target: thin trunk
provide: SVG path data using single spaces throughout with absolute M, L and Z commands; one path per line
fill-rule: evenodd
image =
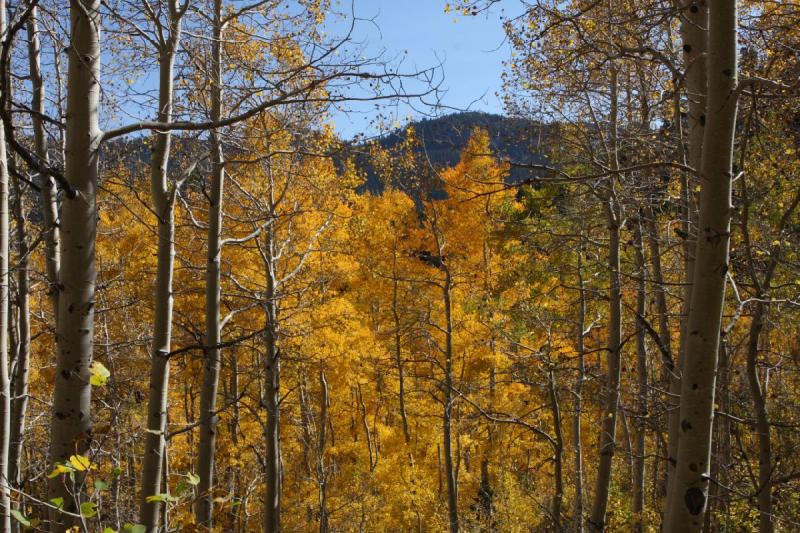
M 174 197 L 176 190 L 170 191 L 168 178 L 171 138 L 170 132 L 155 132 L 150 167 L 151 202 L 157 218 L 157 266 L 154 299 L 153 334 L 151 350 L 150 384 L 140 498 L 139 521 L 151 531 L 159 530 L 161 502 L 148 501 L 148 497 L 162 493 L 162 473 L 166 460 L 166 436 L 169 393 L 169 384 L 173 293 L 172 289 L 175 251 Z M 170 30 L 168 41 L 161 43 L 159 73 L 159 109 L 156 120 L 167 122 L 171 120 L 173 103 L 173 72 L 175 56 L 180 36 L 180 17 L 177 2 L 171 1 L 169 5 Z
M 218 129 L 210 132 L 210 159 L 212 164 L 211 185 L 209 200 L 205 308 L 206 348 L 204 352 L 203 383 L 200 399 L 200 424 L 197 467 L 200 480 L 198 487 L 198 498 L 195 504 L 195 518 L 197 523 L 211 530 L 212 524 L 215 451 L 218 418 L 216 408 L 221 356 L 219 345 L 221 340 L 220 307 L 221 290 L 220 279 L 220 270 L 222 247 L 221 241 L 223 217 L 224 163 L 222 142 Z M 211 121 L 219 121 L 222 115 L 222 65 L 223 43 L 222 0 L 214 0 L 212 55 L 210 72 L 211 76 Z
M 692 293 L 687 325 L 680 400 L 680 435 L 674 480 L 669 489 L 665 533 L 698 531 L 702 528 L 707 504 L 716 374 L 721 322 L 727 275 L 730 233 L 733 142 L 737 104 L 735 91 L 738 73 L 737 48 L 737 9 L 735 0 L 716 0 L 710 3 L 707 69 L 708 86 L 706 128 L 703 144 L 699 222 Z
M 594 499 L 589 524 L 593 531 L 604 531 L 605 521 L 612 475 L 612 466 L 616 443 L 616 428 L 620 391 L 621 366 L 620 361 L 621 335 L 621 289 L 620 266 L 620 213 L 614 189 L 614 178 L 606 185 L 608 189 L 604 201 L 604 207 L 609 233 L 608 267 L 609 271 L 609 314 L 607 356 L 607 377 L 604 389 L 604 410 L 600 436 L 599 461 Z M 612 152 L 610 156 L 612 168 L 618 169 L 617 150 L 617 93 L 618 89 L 616 68 L 612 67 L 611 76 L 611 102 L 610 121 Z
M 634 471 L 633 482 L 633 511 L 634 515 L 633 532 L 642 533 L 644 529 L 643 517 L 645 494 L 645 442 L 648 416 L 648 360 L 644 324 L 646 309 L 646 272 L 642 233 L 642 220 L 634 220 L 634 231 L 635 263 L 637 274 L 637 299 L 636 303 L 637 321 L 636 341 L 637 355 L 637 379 L 638 383 L 637 392 L 637 415 L 635 421 Z
M 398 288 L 399 282 L 395 279 L 393 283 L 392 311 L 394 322 L 394 340 L 395 362 L 398 370 L 399 404 L 403 430 L 406 444 L 410 444 L 411 440 L 405 402 L 405 387 L 404 364 L 402 357 L 401 324 L 398 308 Z
M 759 533 L 772 533 L 775 529 L 772 510 L 772 485 L 773 463 L 772 450 L 770 436 L 770 426 L 766 396 L 766 387 L 761 383 L 758 372 L 758 363 L 759 343 L 763 329 L 766 312 L 766 305 L 761 301 L 756 302 L 748 337 L 747 364 L 747 375 L 750 393 L 753 403 L 755 418 L 755 427 L 758 443 L 758 485 L 755 492 L 757 497 L 759 514 Z
M 459 533 L 458 489 L 456 475 L 453 462 L 452 449 L 452 422 L 453 390 L 453 361 L 451 299 L 451 282 L 450 271 L 445 269 L 445 281 L 443 287 L 443 295 L 445 318 L 445 375 L 443 409 L 443 444 L 444 466 L 447 490 L 448 514 L 449 529 L 450 533 Z
M 327 444 L 327 433 L 329 398 L 328 384 L 324 371 L 321 371 L 319 376 L 320 388 L 320 408 L 318 438 L 317 449 L 317 477 L 319 489 L 318 499 L 319 501 L 319 529 L 320 533 L 328 533 L 329 529 L 328 522 L 327 493 L 327 473 L 325 461 L 325 451 Z
M 562 519 L 563 495 L 564 490 L 563 481 L 563 455 L 564 443 L 563 434 L 561 426 L 561 413 L 558 396 L 555 383 L 555 377 L 551 366 L 548 373 L 548 391 L 555 435 L 554 456 L 554 492 L 551 511 L 553 524 L 553 531 L 559 532 L 562 531 Z
M 573 432 L 575 495 L 573 514 L 573 525 L 575 533 L 583 533 L 584 502 L 583 497 L 583 464 L 581 423 L 582 407 L 582 393 L 585 376 L 585 352 L 584 333 L 586 314 L 586 298 L 584 289 L 583 266 L 583 238 L 581 234 L 581 241 L 578 253 L 578 262 L 577 269 L 579 293 L 579 299 L 576 344 L 577 348 L 577 367 L 578 374 L 574 385 L 575 409 L 573 420 Z
M 9 222 L 9 177 L 4 128 L 0 126 L 0 433 L 0 493 L 0 530 L 9 532 L 11 525 L 11 508 L 9 466 L 9 453 L 11 438 L 11 397 L 12 393 L 9 375 L 9 280 L 10 227 Z M 0 0 L 0 35 L 5 37 L 6 29 L 6 0 Z
M 71 32 L 69 55 L 66 125 L 66 178 L 75 193 L 65 195 L 62 207 L 62 236 L 59 308 L 57 323 L 57 339 L 58 349 L 53 400 L 49 460 L 51 466 L 67 461 L 72 454 L 84 455 L 88 454 L 91 437 L 91 404 L 90 367 L 93 351 L 94 303 L 96 279 L 95 250 L 97 222 L 96 193 L 98 178 L 100 67 L 100 0 L 79 0 L 70 4 Z M 64 476 L 57 476 L 49 480 L 48 499 L 63 497 L 65 511 L 76 513 L 80 499 Z M 64 525 L 75 522 L 56 512 L 51 512 L 51 530 L 64 531 Z M 82 487 L 86 472 L 76 472 L 74 487 Z
M 45 116 L 45 89 L 41 66 L 41 47 L 39 38 L 38 19 L 38 8 L 34 7 L 31 11 L 27 21 L 28 49 L 28 59 L 32 94 L 31 103 L 32 112 L 31 117 L 36 155 L 44 164 L 49 164 L 48 142 L 44 122 L 41 117 Z M 58 311 L 60 259 L 60 234 L 56 185 L 52 177 L 43 174 L 40 178 L 41 199 L 45 230 L 45 258 L 47 278 L 49 285 L 48 293 L 51 299 L 53 314 L 57 319 Z
M 264 305 L 266 318 L 265 337 L 265 380 L 264 403 L 267 413 L 265 428 L 266 458 L 266 488 L 264 496 L 264 533 L 278 533 L 282 530 L 281 515 L 281 504 L 282 484 L 280 463 L 281 459 L 280 412 L 280 374 L 281 370 L 280 351 L 278 347 L 278 315 L 276 257 L 274 223 L 267 228 L 264 247 L 266 288 Z M 274 220 L 274 183 L 270 166 L 269 172 L 270 188 L 269 202 L 270 214 Z
M 9 481 L 13 487 L 20 488 L 23 481 L 21 460 L 26 424 L 27 407 L 29 399 L 28 391 L 30 367 L 30 304 L 28 247 L 23 192 L 18 180 L 14 180 L 14 191 L 16 198 L 14 214 L 16 227 L 16 239 L 19 259 L 16 272 L 17 280 L 17 307 L 18 311 L 17 328 L 18 332 L 14 379 L 13 384 L 13 400 L 11 416 L 9 463 L 8 471 Z

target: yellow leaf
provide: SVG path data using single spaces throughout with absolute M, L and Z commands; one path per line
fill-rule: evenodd
M 51 479 L 63 474 L 68 473 L 75 470 L 70 465 L 62 464 L 56 464 L 54 469 L 46 476 Z
M 104 386 L 111 374 L 109 370 L 101 363 L 98 361 L 93 361 L 89 367 L 90 375 L 90 384 L 93 386 Z
M 72 455 L 69 459 L 69 463 L 73 466 L 75 470 L 79 471 L 83 471 L 95 468 L 95 465 L 91 462 L 89 458 L 81 455 Z

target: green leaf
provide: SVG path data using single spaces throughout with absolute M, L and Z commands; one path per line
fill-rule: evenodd
M 31 526 L 31 522 L 19 511 L 15 509 L 14 509 L 10 511 L 10 512 L 13 517 L 24 526 L 26 527 L 30 527 Z
M 63 506 L 64 502 L 64 498 L 62 497 L 57 497 L 49 500 L 51 504 L 55 506 L 56 508 L 60 510 Z
M 199 484 L 200 480 L 200 476 L 196 474 L 191 472 L 187 474 L 187 482 L 190 484 L 195 486 Z
M 97 514 L 97 509 L 96 511 L 97 504 L 94 502 L 83 502 L 80 506 L 80 511 L 81 515 L 87 518 L 91 518 Z
M 113 528 L 109 527 L 105 527 L 103 530 L 103 533 L 118 533 Z
M 109 487 L 109 483 L 104 480 L 100 479 L 96 479 L 94 482 L 94 486 L 96 491 L 104 491 L 108 489 Z
M 186 492 L 188 488 L 188 483 L 184 480 L 180 480 L 175 489 L 175 492 L 177 496 L 181 496 Z
M 89 367 L 90 375 L 90 384 L 93 386 L 102 386 L 106 384 L 111 374 L 109 370 L 101 363 L 98 361 L 93 361 Z
M 121 467 L 117 466 L 112 469 L 112 475 L 115 477 L 119 477 L 122 473 L 123 471 Z
M 123 530 L 127 533 L 146 533 L 146 526 L 139 524 L 134 525 L 134 524 L 127 523 L 123 525 Z

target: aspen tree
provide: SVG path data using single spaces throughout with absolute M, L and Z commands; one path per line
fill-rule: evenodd
M 157 218 L 157 262 L 154 293 L 153 335 L 150 353 L 151 357 L 149 396 L 147 411 L 147 426 L 140 492 L 139 522 L 151 530 L 158 530 L 161 502 L 156 497 L 162 493 L 162 480 L 165 468 L 167 419 L 173 302 L 173 278 L 175 247 L 175 233 L 174 212 L 178 183 L 169 184 L 169 172 L 171 133 L 167 132 L 154 132 L 150 166 L 150 187 L 152 208 Z M 174 83 L 173 69 L 181 37 L 181 21 L 189 5 L 188 0 L 180 5 L 177 0 L 168 0 L 166 29 L 157 17 L 152 21 L 158 28 L 159 85 L 157 122 L 170 122 L 172 118 Z
M 61 268 L 57 340 L 58 352 L 53 400 L 49 460 L 51 465 L 68 461 L 72 455 L 88 456 L 91 428 L 91 402 L 90 365 L 92 361 L 96 281 L 95 252 L 97 222 L 96 193 L 98 179 L 99 147 L 101 135 L 99 125 L 100 67 L 100 0 L 80 0 L 70 5 L 71 39 L 68 55 L 66 146 L 65 179 L 70 188 L 63 198 L 61 222 Z M 48 498 L 63 498 L 65 510 L 72 513 L 78 511 L 80 498 L 75 489 L 81 487 L 85 475 L 85 471 L 75 473 L 76 482 L 71 488 L 61 475 L 50 478 Z M 59 512 L 51 512 L 52 530 L 56 531 L 73 521 Z
M 669 533 L 701 531 L 707 505 L 716 372 L 723 304 L 728 271 L 733 170 L 733 141 L 737 107 L 738 52 L 737 47 L 737 5 L 733 0 L 713 0 L 709 5 L 708 55 L 706 63 L 708 91 L 703 150 L 700 172 L 701 189 L 693 285 L 687 324 L 680 401 L 680 434 L 674 479 L 669 488 L 665 531 Z

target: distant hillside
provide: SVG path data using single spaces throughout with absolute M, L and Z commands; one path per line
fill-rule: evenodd
M 429 168 L 419 169 L 415 175 L 402 175 L 390 176 L 378 171 L 364 148 L 374 142 L 390 152 L 402 142 L 412 126 L 421 144 L 420 153 L 437 169 L 456 165 L 473 131 L 478 127 L 486 129 L 490 137 L 490 147 L 497 157 L 515 162 L 544 164 L 548 161 L 545 154 L 556 133 L 556 127 L 531 120 L 477 112 L 464 112 L 417 121 L 366 144 L 347 147 L 334 157 L 337 165 L 342 165 L 348 155 L 352 156 L 357 169 L 366 177 L 359 191 L 380 194 L 388 184 L 398 186 L 419 201 L 425 196 L 420 189 L 427 190 L 427 196 L 435 198 L 441 194 L 441 188 Z M 146 135 L 129 139 L 120 139 L 106 145 L 101 160 L 106 170 L 115 171 L 120 165 L 128 169 L 130 179 L 147 175 L 147 167 L 150 161 L 150 150 Z M 172 157 L 170 163 L 171 170 L 178 173 L 200 159 L 207 147 L 206 140 L 188 136 L 175 135 L 173 139 Z M 531 171 L 521 168 L 512 168 L 505 179 L 509 183 L 517 183 L 531 177 Z M 201 162 L 196 169 L 199 176 L 208 171 L 207 162 Z M 226 154 L 231 157 L 242 149 L 232 146 L 226 148 Z
M 473 130 L 477 127 L 485 128 L 490 136 L 491 148 L 498 157 L 517 162 L 543 164 L 547 162 L 545 154 L 548 141 L 552 136 L 554 127 L 531 120 L 477 112 L 464 112 L 413 122 L 406 126 L 381 138 L 377 142 L 385 149 L 394 148 L 402 142 L 411 126 L 422 143 L 422 150 L 434 167 L 447 167 L 457 164 Z M 367 159 L 357 159 L 357 164 L 367 177 L 364 189 L 370 192 L 379 194 L 385 187 L 388 176 L 381 176 L 372 168 Z M 530 171 L 520 168 L 513 168 L 506 180 L 512 183 L 522 181 L 530 176 Z

